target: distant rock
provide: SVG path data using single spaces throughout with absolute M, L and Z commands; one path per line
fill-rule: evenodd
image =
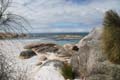
M 84 37 L 81 35 L 58 35 L 54 37 L 56 38 L 55 39 L 59 40 L 70 39 L 80 39 Z
M 27 34 L 21 33 L 22 34 L 14 33 L 4 33 L 0 32 L 0 39 L 7 39 L 20 38 L 24 38 L 28 36 Z
M 110 63 L 106 57 L 102 52 L 102 50 L 100 46 L 101 42 L 101 37 L 102 39 L 101 35 L 103 30 L 100 26 L 100 28 L 96 28 L 92 30 L 94 31 L 90 32 L 90 34 L 86 36 L 81 40 L 80 41 L 78 45 L 79 47 L 79 52 L 73 56 L 72 57 L 71 63 L 73 67 L 74 72 L 78 72 L 77 76 L 79 73 L 80 77 L 84 78 L 83 77 L 87 79 L 85 80 L 120 80 L 120 65 L 118 65 Z

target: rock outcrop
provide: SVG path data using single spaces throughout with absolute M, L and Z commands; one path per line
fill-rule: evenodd
M 96 28 L 92 30 L 92 32 L 86 36 L 76 45 L 68 44 L 63 45 L 65 46 L 60 46 L 56 44 L 50 43 L 41 43 L 31 44 L 24 47 L 26 49 L 30 49 L 34 52 L 39 56 L 39 62 L 37 65 L 37 67 L 39 67 L 36 71 L 34 75 L 34 80 L 65 80 L 60 71 L 61 71 L 61 69 L 67 61 L 67 63 L 71 62 L 73 73 L 73 77 L 78 80 L 80 79 L 84 80 L 120 80 L 120 65 L 114 64 L 110 62 L 109 61 L 106 57 L 105 53 L 104 55 L 101 46 L 101 41 L 102 37 L 101 37 L 103 29 L 100 27 L 101 28 Z
M 61 69 L 64 65 L 64 63 L 60 61 L 56 60 L 50 60 L 48 61 L 42 65 L 41 66 L 41 67 L 36 70 L 34 76 L 35 74 L 34 79 L 35 80 L 65 80 L 61 73 Z
M 102 52 L 101 44 L 101 40 L 102 36 L 101 38 L 102 31 L 103 31 L 101 27 L 100 28 L 96 28 L 91 32 L 90 33 L 90 34 L 86 36 L 81 40 L 80 41 L 78 45 L 79 49 L 79 52 L 72 57 L 71 62 L 71 63 L 73 67 L 73 71 L 77 73 L 81 78 L 85 78 L 87 80 L 120 80 L 120 65 L 110 63 L 106 57 Z
M 38 58 L 38 61 L 36 65 L 39 66 L 43 65 L 45 63 L 50 60 L 58 60 L 62 62 L 69 63 L 70 63 L 70 59 L 72 55 L 72 54 L 76 51 L 72 50 L 74 45 L 70 45 L 72 46 L 68 45 L 72 48 L 65 47 L 52 43 L 32 43 L 27 45 L 26 46 L 25 44 L 24 49 L 28 49 L 26 51 L 22 51 L 20 54 L 20 56 L 22 59 L 26 59 L 30 58 L 36 54 Z
M 32 57 L 36 55 L 36 53 L 34 51 L 30 50 L 24 50 L 26 51 L 22 51 L 19 56 L 21 59 L 27 59 Z
M 38 55 L 50 53 L 53 53 L 58 56 L 70 56 L 69 52 L 66 51 L 62 46 L 52 43 L 31 43 L 33 44 L 29 44 L 25 46 L 24 45 L 24 49 L 31 49 L 32 50 Z

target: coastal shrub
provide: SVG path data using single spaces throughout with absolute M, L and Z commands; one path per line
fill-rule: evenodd
M 62 69 L 62 75 L 63 75 L 65 79 L 69 79 L 72 80 L 73 76 L 72 70 L 72 66 L 68 64 L 67 65 L 66 63 Z
M 14 12 L 9 12 L 8 8 L 11 7 L 12 3 L 12 0 L 0 0 L 0 32 L 6 33 L 10 33 L 8 32 L 13 33 L 19 33 L 17 34 L 22 33 L 26 31 L 28 32 L 28 29 L 25 27 L 28 26 L 30 27 L 29 22 L 23 17 L 19 15 L 12 13 Z M 6 37 L 5 35 L 4 37 Z
M 19 15 L 15 14 L 11 12 L 9 12 L 8 8 L 11 7 L 12 2 L 10 1 L 12 0 L 0 0 L 0 31 L 1 33 L 0 38 L 4 38 L 3 39 L 7 37 L 10 37 L 11 38 L 10 34 L 14 33 L 18 33 L 18 34 L 23 32 L 25 31 L 29 31 L 24 27 L 27 26 L 28 26 L 28 21 Z M 17 62 L 16 64 L 14 59 L 11 60 L 9 55 L 9 58 L 8 56 L 5 52 L 4 54 L 1 49 L 2 48 L 0 45 L 0 80 L 30 80 L 26 73 L 27 69 L 23 70 L 19 67 L 18 66 L 16 71 L 15 64 L 16 66 Z M 4 34 L 8 34 L 6 33 L 11 33 L 7 36 L 8 35 L 1 35 Z M 13 36 L 15 37 L 18 35 Z
M 107 57 L 110 62 L 111 60 L 111 62 L 116 64 L 120 64 L 120 16 L 115 12 L 111 10 L 110 10 L 108 11 L 107 11 L 104 18 L 104 22 L 103 25 L 104 25 L 102 37 L 102 43 L 103 53 L 106 54 Z

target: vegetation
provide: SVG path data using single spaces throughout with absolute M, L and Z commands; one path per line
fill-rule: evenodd
M 104 20 L 104 25 L 103 23 L 104 27 L 104 28 L 102 36 L 102 43 L 103 51 L 106 55 L 108 59 L 112 62 L 116 64 L 120 64 L 120 16 L 115 12 L 111 10 L 110 10 L 106 12 Z
M 20 33 L 27 30 L 25 27 L 28 23 L 24 18 L 16 14 L 11 13 L 7 11 L 8 9 L 11 5 L 11 0 L 0 0 L 0 32 L 5 33 L 11 33 L 9 32 L 16 33 Z M 3 51 L 2 53 L 0 48 L 0 80 L 31 80 L 29 79 L 28 79 L 27 74 L 24 74 L 27 72 L 22 72 L 27 70 L 23 70 L 23 71 L 20 69 L 15 70 L 15 64 L 16 64 L 14 60 L 11 60 L 8 56 L 7 58 L 5 52 L 3 55 Z M 14 74 L 16 75 L 13 75 Z
M 27 30 L 27 29 L 24 27 L 28 25 L 28 21 L 22 17 L 16 14 L 15 14 L 8 12 L 8 8 L 10 7 L 12 3 L 11 0 L 0 0 L 0 32 L 9 32 L 16 33 L 20 33 Z
M 65 79 L 69 79 L 72 80 L 73 76 L 72 70 L 72 66 L 68 64 L 67 65 L 66 63 L 62 69 L 62 75 L 63 75 Z

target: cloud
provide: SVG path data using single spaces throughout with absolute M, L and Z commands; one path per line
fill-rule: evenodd
M 88 31 L 92 29 L 94 27 L 98 26 L 102 24 L 102 20 L 105 12 L 106 11 L 110 9 L 112 9 L 116 10 L 120 12 L 119 3 L 120 5 L 120 0 L 14 0 L 12 1 L 18 3 L 13 5 L 16 6 L 9 9 L 9 11 L 11 11 L 15 13 L 23 16 L 29 20 L 34 29 L 30 30 L 33 32 L 61 32 L 59 31 L 64 32 L 62 31 L 66 32 L 70 31 L 71 32 Z M 78 27 L 74 29 L 74 28 L 77 24 Z M 64 22 L 64 26 L 63 24 Z

